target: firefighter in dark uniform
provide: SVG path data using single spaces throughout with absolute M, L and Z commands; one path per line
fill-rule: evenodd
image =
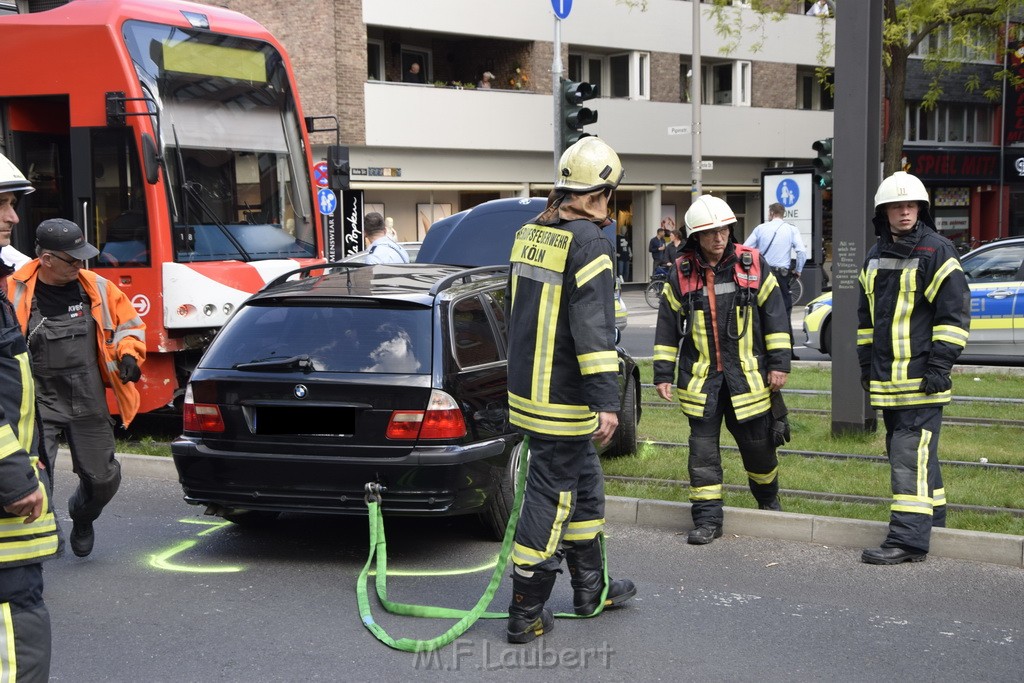
M 737 243 L 731 231 L 737 217 L 723 199 L 707 195 L 699 197 L 685 214 L 687 241 L 672 267 L 659 310 L 654 349 L 654 384 L 664 400 L 678 400 L 689 421 L 689 469 L 691 510 L 694 528 L 688 535 L 689 544 L 708 544 L 723 534 L 723 475 L 719 443 L 722 419 L 737 442 L 751 490 L 761 510 L 781 510 L 778 495 L 778 464 L 776 448 L 780 443 L 772 410 L 773 394 L 779 392 L 787 381 L 791 357 L 790 325 L 780 285 L 758 250 Z
M 892 500 L 888 535 L 880 547 L 863 550 L 863 562 L 883 565 L 923 561 L 928 551 L 932 526 L 945 527 L 946 502 L 937 451 L 943 406 L 951 402 L 951 368 L 967 343 L 970 324 L 970 291 L 954 245 L 936 232 L 930 215 L 928 193 L 919 179 L 900 170 L 882 181 L 876 193 L 873 223 L 879 240 L 870 250 L 860 277 L 857 348 L 862 382 L 874 408 L 881 409 L 886 430 L 886 445 L 891 468 Z
M 51 503 L 52 491 L 40 455 L 34 391 L 28 351 L 13 308 L 6 294 L 6 279 L 12 270 L 0 260 L 0 508 L 0 619 L 0 631 L 4 636 L 4 645 L 0 650 L 0 681 L 48 681 L 51 653 L 51 631 L 49 614 L 43 599 L 43 575 L 41 562 L 58 554 L 58 530 Z M 32 192 L 33 188 L 17 168 L 5 157 L 0 154 L 0 247 L 9 245 L 12 227 L 19 221 L 14 209 L 18 195 Z
M 624 173 L 617 154 L 597 137 L 586 137 L 571 146 L 559 159 L 559 175 L 545 211 L 517 232 L 510 261 L 508 381 L 510 421 L 529 438 L 530 459 L 524 501 L 513 548 L 513 599 L 510 605 L 507 638 L 512 643 L 526 643 L 553 628 L 552 614 L 546 607 L 564 551 L 574 591 L 574 611 L 581 615 L 592 615 L 598 608 L 604 585 L 603 568 L 604 485 L 600 463 L 592 439 L 608 444 L 617 427 L 619 409 L 618 360 L 615 348 L 614 265 L 613 245 L 603 237 L 600 227 L 607 224 L 609 199 Z M 636 594 L 634 585 L 628 580 L 610 580 L 604 606 L 618 606 Z

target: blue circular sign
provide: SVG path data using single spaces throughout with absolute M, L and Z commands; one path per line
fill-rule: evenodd
M 337 198 L 333 190 L 326 188 L 318 190 L 318 201 L 320 213 L 326 215 L 331 215 L 336 211 L 337 205 Z
M 550 0 L 555 14 L 560 19 L 566 19 L 570 12 L 572 7 L 572 0 Z
M 784 207 L 789 208 L 796 204 L 799 199 L 800 193 L 799 187 L 793 179 L 787 178 L 780 182 L 776 189 L 776 198 Z

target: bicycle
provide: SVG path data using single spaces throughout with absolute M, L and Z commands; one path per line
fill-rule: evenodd
M 803 295 L 803 286 L 801 278 L 791 277 L 790 280 L 790 295 L 792 304 L 796 305 Z
M 669 272 L 669 268 L 665 266 L 658 266 L 652 275 L 652 279 L 646 287 L 644 292 L 646 302 L 652 308 L 659 309 L 664 285 L 667 281 Z

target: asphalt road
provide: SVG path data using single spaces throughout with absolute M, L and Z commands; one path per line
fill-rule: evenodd
M 353 585 L 366 556 L 365 518 L 288 517 L 263 532 L 224 525 L 183 503 L 177 482 L 131 476 L 96 525 L 98 537 L 94 555 L 82 560 L 69 553 L 46 564 L 46 599 L 53 619 L 54 645 L 52 681 L 318 681 L 413 680 L 442 673 L 449 680 L 578 680 L 610 681 L 631 680 L 804 681 L 927 680 L 1019 681 L 1024 663 L 1024 595 L 1019 568 L 933 557 L 920 564 L 881 568 L 861 564 L 855 549 L 729 535 L 706 547 L 689 546 L 670 531 L 622 525 L 609 527 L 611 572 L 635 580 L 639 593 L 629 606 L 593 620 L 559 620 L 550 636 L 523 647 L 505 644 L 503 620 L 479 621 L 458 641 L 430 657 L 399 652 L 380 644 L 359 622 Z M 470 520 L 392 520 L 388 522 L 390 568 L 390 599 L 468 608 L 483 591 L 499 546 L 479 539 Z M 430 638 L 444 631 L 450 622 L 391 616 L 375 608 L 375 618 L 396 636 Z M 550 603 L 556 610 L 572 605 L 567 576 L 562 576 Z M 58 470 L 56 501 L 63 507 L 74 483 L 68 470 Z M 492 606 L 500 612 L 510 600 L 506 578 Z

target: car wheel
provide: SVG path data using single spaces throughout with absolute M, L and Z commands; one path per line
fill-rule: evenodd
M 500 470 L 499 481 L 497 487 L 487 503 L 484 511 L 480 513 L 480 520 L 487 535 L 491 540 L 502 541 L 514 504 L 515 486 L 519 464 L 522 456 L 522 442 L 514 446 L 507 465 Z
M 619 413 L 619 423 L 610 448 L 604 453 L 609 457 L 620 457 L 634 454 L 637 449 L 637 424 L 639 419 L 636 383 L 631 376 L 626 383 L 622 405 L 622 409 Z
M 823 354 L 831 356 L 831 324 L 830 320 L 824 324 L 820 333 L 820 343 L 821 351 Z
M 268 526 L 277 520 L 281 513 L 272 511 L 254 510 L 234 509 L 222 513 L 223 518 L 237 525 L 250 528 L 256 528 Z

